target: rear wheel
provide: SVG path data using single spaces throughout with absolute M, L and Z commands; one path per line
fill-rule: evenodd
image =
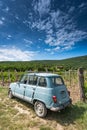
M 46 107 L 42 102 L 38 101 L 36 101 L 34 105 L 34 109 L 36 113 L 39 117 L 45 117 L 47 113 L 47 111 Z
M 8 96 L 11 100 L 13 97 L 11 89 L 10 91 L 9 89 Z

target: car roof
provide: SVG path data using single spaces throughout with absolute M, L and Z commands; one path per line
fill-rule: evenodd
M 28 73 L 28 75 L 33 75 L 46 77 L 51 77 L 60 76 L 58 74 L 48 73 Z

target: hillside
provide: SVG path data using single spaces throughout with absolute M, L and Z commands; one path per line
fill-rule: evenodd
M 32 70 L 45 71 L 47 67 L 49 71 L 54 70 L 55 70 L 59 68 L 60 69 L 66 70 L 73 69 L 78 69 L 80 67 L 84 67 L 82 68 L 87 69 L 87 55 L 85 56 L 83 56 L 72 58 L 61 60 L 44 60 L 28 61 L 18 61 L 16 62 L 14 61 L 0 62 L 0 70 L 9 70 L 7 69 L 13 70 L 15 69 L 19 71 L 20 70 L 24 71 L 27 70 Z

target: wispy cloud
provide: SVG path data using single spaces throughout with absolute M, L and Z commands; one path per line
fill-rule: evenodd
M 8 34 L 7 38 L 8 40 L 12 38 L 12 35 Z
M 3 25 L 4 23 L 1 19 L 0 21 L 0 25 Z
M 45 51 L 52 55 L 56 52 L 60 51 L 59 52 L 63 51 L 64 50 L 60 50 L 62 49 L 58 46 L 57 46 L 53 48 L 47 48 L 49 49 L 45 48 Z
M 6 12 L 8 12 L 10 10 L 8 6 L 3 10 Z
M 45 14 L 49 13 L 51 4 L 51 0 L 37 0 L 39 1 L 34 0 L 33 3 L 34 11 L 37 13 L 38 12 L 41 18 L 44 14 Z
M 48 50 L 46 47 L 45 51 L 50 52 L 51 51 L 50 47 Z
M 30 40 L 26 39 L 24 39 L 24 42 L 30 45 L 34 43 Z
M 20 19 L 18 15 L 15 15 L 15 17 L 17 20 L 21 20 Z
M 2 9 L 2 12 L 3 10 L 6 14 L 7 13 L 11 10 L 10 9 L 8 6 Z
M 81 8 L 85 6 L 86 4 L 85 3 L 81 3 L 79 6 L 79 8 Z
M 74 5 L 73 7 L 72 5 L 69 9 L 69 13 L 72 13 L 75 9 Z
M 1 10 L 0 25 L 1 31 L 0 33 L 2 37 L 0 42 L 5 42 L 9 45 L 14 44 L 19 47 L 23 49 L 30 49 L 34 50 L 37 49 L 40 55 L 43 52 L 47 53 L 52 54 L 56 53 L 60 51 L 62 52 L 66 50 L 66 51 L 72 49 L 76 44 L 85 39 L 87 39 L 87 32 L 83 31 L 87 29 L 84 29 L 79 27 L 79 23 L 81 25 L 81 21 L 79 22 L 79 18 L 82 19 L 82 15 L 84 10 L 87 9 L 87 2 L 77 2 L 75 5 L 75 2 L 68 1 L 64 1 L 64 3 L 53 0 L 34 0 L 27 2 L 29 1 L 24 2 L 20 0 L 19 3 L 21 4 L 17 5 L 16 4 L 17 0 L 12 0 L 7 3 L 7 2 L 0 0 L 0 12 Z M 0 48 L 0 56 L 1 60 L 16 60 L 14 59 L 21 60 L 28 60 L 33 59 L 33 57 L 36 53 L 37 52 L 29 51 L 24 51 L 20 49 L 12 47 L 10 48 L 4 47 Z M 23 47 L 20 45 L 23 44 Z M 21 13 L 21 9 L 23 9 L 22 11 Z M 1 28 L 3 27 L 5 27 L 5 28 Z M 6 43 L 1 43 L 4 44 Z
M 1 17 L 1 20 L 4 21 L 5 21 L 5 17 Z
M 0 48 L 0 61 L 27 61 L 32 60 L 35 55 L 35 52 L 31 51 L 23 51 L 17 48 L 13 47 L 11 48 L 6 48 L 8 49 L 2 48 Z
M 45 44 L 49 44 L 47 45 L 52 46 L 56 49 L 53 49 L 53 51 L 57 51 L 58 49 L 67 50 L 72 49 L 73 46 L 78 42 L 86 38 L 87 38 L 87 32 L 82 31 L 84 30 L 79 30 L 77 27 L 76 22 L 75 22 L 73 17 L 75 17 L 70 14 L 75 11 L 76 7 L 73 5 L 69 7 L 69 5 L 66 6 L 70 9 L 68 9 L 68 13 L 66 12 L 60 11 L 62 10 L 58 8 L 57 10 L 51 10 L 51 2 L 53 1 L 49 0 L 45 0 L 47 1 L 42 0 L 38 0 L 40 1 L 32 2 L 34 3 L 33 5 L 33 9 L 36 15 L 37 12 L 39 12 L 39 14 L 37 14 L 38 19 L 32 18 L 33 24 L 32 23 L 31 28 L 37 28 L 39 32 L 40 31 L 44 31 L 46 35 L 45 41 L 44 39 Z M 78 7 L 83 7 L 84 5 L 84 3 L 83 3 Z M 47 52 L 49 49 L 50 48 L 47 48 Z M 46 17 L 43 16 L 47 15 L 46 16 Z

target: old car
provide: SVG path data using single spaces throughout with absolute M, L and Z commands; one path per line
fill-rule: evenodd
M 19 82 L 12 83 L 10 84 L 8 94 L 9 98 L 16 97 L 28 102 L 34 105 L 34 109 L 36 113 L 39 117 L 45 117 L 47 113 L 48 108 L 49 109 L 53 111 L 59 111 L 63 109 L 71 104 L 71 99 L 68 91 L 61 76 L 57 75 L 58 74 L 46 73 L 27 73 L 22 76 L 22 77 L 19 81 Z

